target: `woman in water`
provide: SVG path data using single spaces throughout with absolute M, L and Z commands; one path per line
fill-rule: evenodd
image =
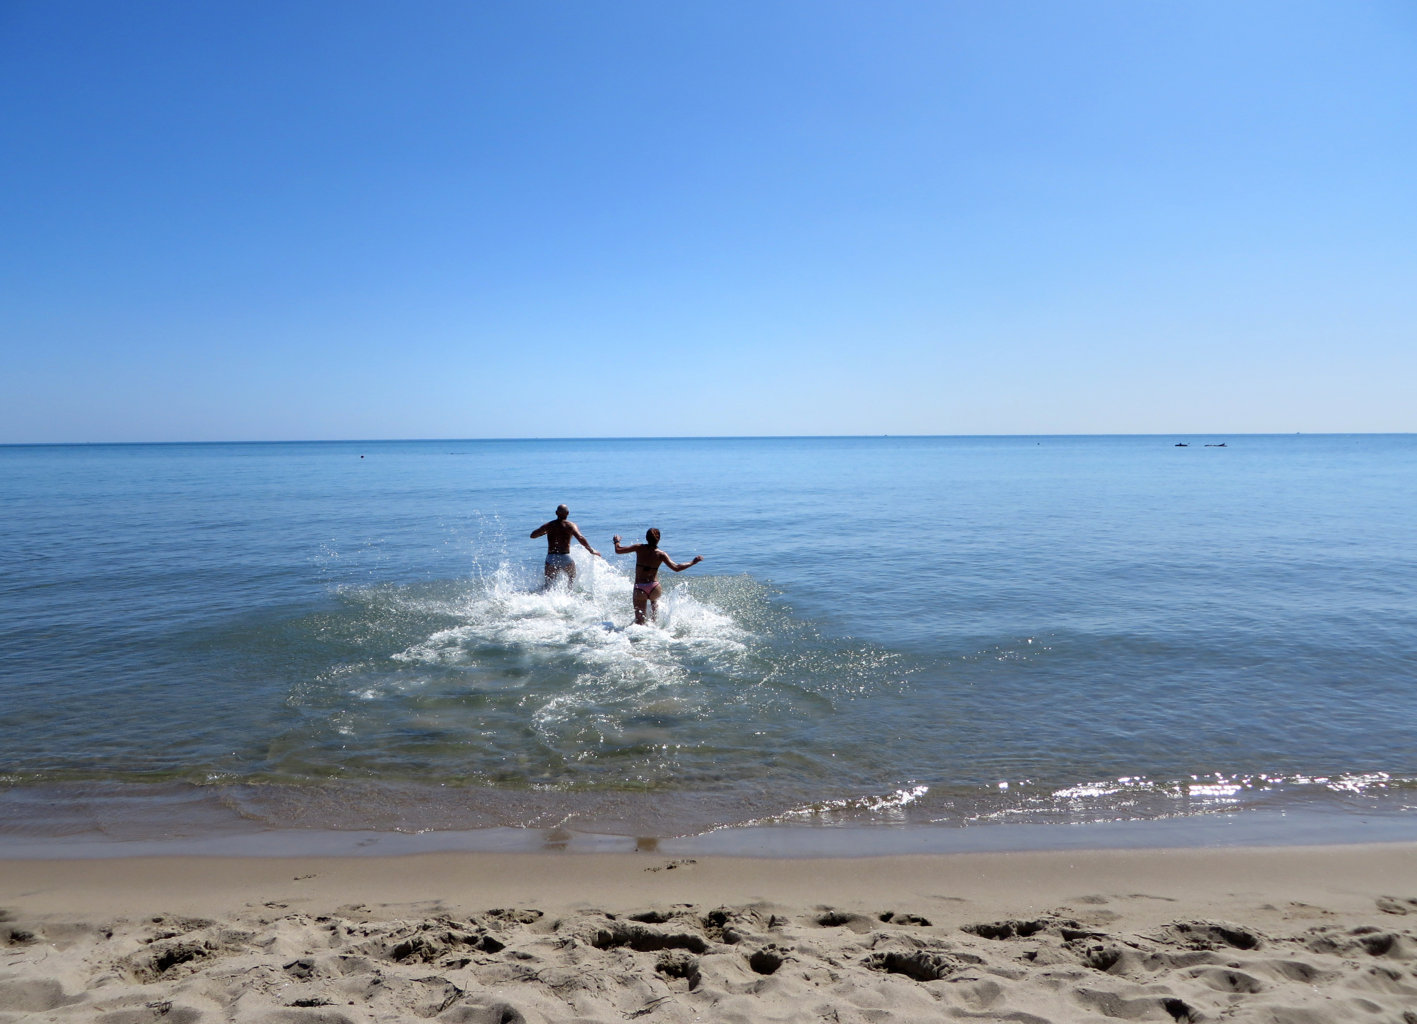
M 636 553 L 635 581 L 632 594 L 636 624 L 646 624 L 646 607 L 648 607 L 648 621 L 654 621 L 657 615 L 657 603 L 662 594 L 662 589 L 656 577 L 661 565 L 667 566 L 675 572 L 681 572 L 702 561 L 702 556 L 696 556 L 688 563 L 676 563 L 666 553 L 659 549 L 660 532 L 656 527 L 646 531 L 646 542 L 622 547 L 620 535 L 613 536 L 614 548 L 617 554 Z

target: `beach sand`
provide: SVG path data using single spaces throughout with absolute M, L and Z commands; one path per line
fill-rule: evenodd
M 314 859 L 182 857 L 96 860 L 0 861 L 0 1021 L 219 1022 L 328 1023 L 429 1019 L 464 1024 L 567 1021 L 879 1022 L 944 1020 L 1050 1022 L 1117 1020 L 1417 1024 L 1417 844 L 1336 847 L 1060 852 L 819 859 L 672 858 L 653 854 L 438 854 Z

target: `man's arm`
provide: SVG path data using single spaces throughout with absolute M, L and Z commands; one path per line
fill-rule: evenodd
M 569 523 L 572 534 L 579 542 L 583 546 L 594 556 L 599 557 L 603 557 L 599 551 L 595 550 L 574 523 Z
M 535 539 L 545 535 L 547 531 L 555 522 L 555 520 L 549 521 L 531 532 L 530 537 L 531 539 Z

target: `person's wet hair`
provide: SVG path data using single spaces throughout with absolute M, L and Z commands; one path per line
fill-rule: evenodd
M 660 539 L 660 532 L 658 528 L 649 528 L 646 533 L 646 540 L 651 547 L 657 547 Z

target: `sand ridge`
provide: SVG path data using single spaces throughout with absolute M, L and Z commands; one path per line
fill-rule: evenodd
M 478 858 L 430 865 L 394 857 L 379 865 L 328 865 L 278 882 L 280 867 L 259 866 L 264 893 L 221 874 L 218 862 L 175 864 L 169 902 L 210 913 L 164 912 L 160 868 L 134 873 L 125 900 L 152 912 L 111 916 L 75 914 L 85 902 L 75 867 L 21 870 L 0 887 L 0 1021 L 97 1021 L 109 1024 L 217 1021 L 310 1024 L 428 1019 L 463 1024 L 578 1021 L 1014 1021 L 1217 1021 L 1325 1024 L 1357 1020 L 1417 1024 L 1417 873 L 1408 890 L 1359 891 L 1395 881 L 1390 851 L 1384 869 L 1363 880 L 1361 863 L 1333 854 L 1339 885 L 1309 901 L 1279 899 L 1313 878 L 1278 857 L 1274 887 L 1239 893 L 1222 888 L 1238 874 L 1251 880 L 1255 866 L 1221 858 L 1212 889 L 1191 896 L 1189 883 L 1130 888 L 1148 861 L 1134 857 L 1109 874 L 1105 857 L 1079 872 L 1054 855 L 1062 873 L 1033 878 L 1037 896 L 1074 881 L 1120 880 L 1021 915 L 1030 876 L 1028 861 L 995 878 L 962 885 L 959 858 L 904 865 L 890 860 L 804 865 L 789 888 L 790 865 L 683 860 L 595 862 L 592 858 L 533 858 L 527 872 L 478 874 Z M 453 899 L 378 902 L 379 878 L 398 890 L 427 866 L 430 885 L 446 884 Z M 462 899 L 508 890 L 512 879 L 547 892 L 548 899 L 469 907 Z M 742 899 L 742 891 L 776 881 L 796 895 L 819 884 L 823 901 Z M 180 889 L 209 873 L 208 896 Z M 740 899 L 728 903 L 695 901 L 718 892 Z M 466 889 L 438 874 L 460 869 Z M 354 889 L 361 902 L 337 902 Z

